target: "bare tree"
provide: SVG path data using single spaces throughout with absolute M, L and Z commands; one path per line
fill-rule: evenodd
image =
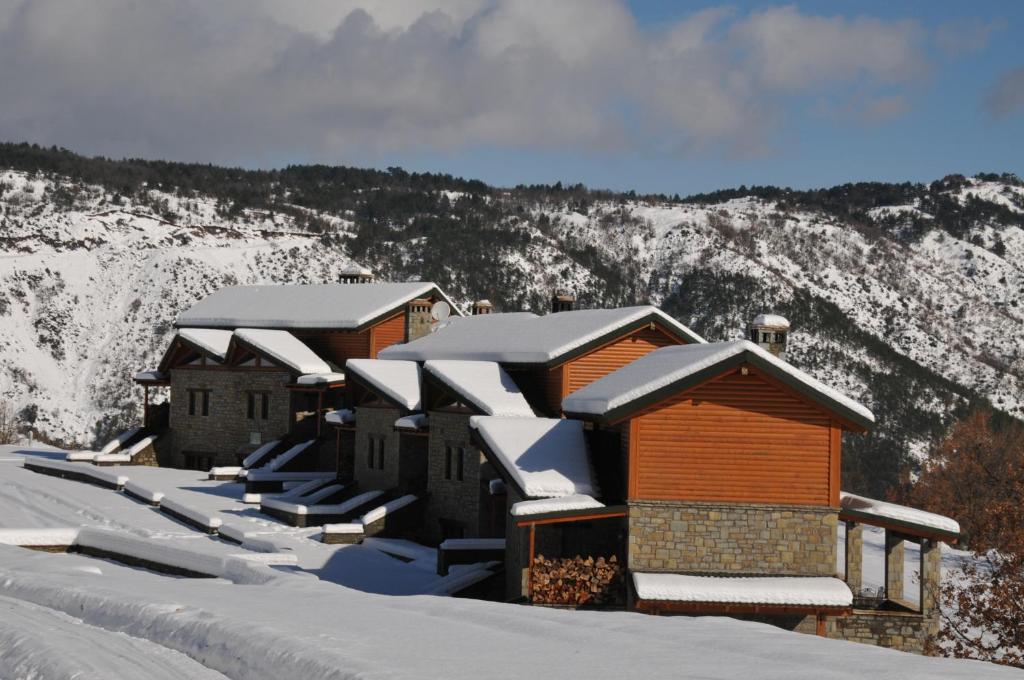
M 16 421 L 13 409 L 8 402 L 0 401 L 0 445 L 17 443 L 17 432 Z

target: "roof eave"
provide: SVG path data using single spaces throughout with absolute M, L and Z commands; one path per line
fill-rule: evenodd
M 697 386 L 707 381 L 731 371 L 746 363 L 758 368 L 785 385 L 822 406 L 835 415 L 846 428 L 852 431 L 867 432 L 874 424 L 873 420 L 868 420 L 856 411 L 807 385 L 749 350 L 744 350 L 728 356 L 714 364 L 602 413 L 582 413 L 564 410 L 566 416 L 605 425 L 621 422 L 637 412 L 652 406 L 674 395 Z
M 405 415 L 420 412 L 424 409 L 411 409 L 406 405 L 395 399 L 376 386 L 368 379 L 361 375 L 356 370 L 349 368 L 346 364 L 346 379 L 351 382 L 376 395 Z

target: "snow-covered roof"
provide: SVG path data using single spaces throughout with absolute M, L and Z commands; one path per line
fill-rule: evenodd
M 157 370 L 149 370 L 145 371 L 142 371 L 135 374 L 134 379 L 137 382 L 157 382 L 166 380 L 168 376 L 164 372 Z
M 241 327 L 291 329 L 356 329 L 368 323 L 414 299 L 434 294 L 445 297 L 432 282 L 389 283 L 363 283 L 357 287 L 347 284 L 231 286 L 216 291 L 194 305 L 179 316 L 175 325 L 214 328 L 236 328 Z
M 364 276 L 372 276 L 373 272 L 369 268 L 355 263 L 351 263 L 340 271 L 341 275 L 357 276 L 355 275 Z
M 388 347 L 380 352 L 379 358 L 416 360 L 454 359 L 526 364 L 548 364 L 630 326 L 656 320 L 689 342 L 702 343 L 704 339 L 652 305 L 612 309 L 575 310 L 538 316 L 529 313 L 485 314 L 453 320 L 431 334 L 409 343 Z
M 748 362 L 768 371 L 787 384 L 865 428 L 874 423 L 874 417 L 870 410 L 748 340 L 663 347 L 568 395 L 562 402 L 564 412 L 577 415 L 606 416 L 621 409 L 637 407 L 669 395 L 671 390 L 682 389 L 730 365 Z
M 217 358 L 222 362 L 226 357 L 232 335 L 231 330 L 221 330 L 205 328 L 178 328 L 177 337 Z
M 790 328 L 790 322 L 784 317 L 779 315 L 763 313 L 756 316 L 750 324 L 754 326 L 763 326 L 775 328 Z
M 297 378 L 296 383 L 300 385 L 321 385 L 337 383 L 345 381 L 345 374 L 337 372 L 329 372 L 327 373 L 315 373 L 303 375 Z
M 326 413 L 324 418 L 327 423 L 338 425 L 350 424 L 355 422 L 355 415 L 353 411 L 349 409 L 340 409 Z
M 287 331 L 256 328 L 238 328 L 233 335 L 240 341 L 299 374 L 326 374 L 332 372 L 331 367 L 319 357 L 307 346 Z
M 604 504 L 598 501 L 591 496 L 583 494 L 574 494 L 557 498 L 548 498 L 524 501 L 513 504 L 510 514 L 514 516 L 526 516 L 576 510 L 603 508 Z
M 834 577 L 755 577 L 703 576 L 668 573 L 652 573 L 632 572 L 638 599 L 645 600 L 703 603 L 776 605 L 834 607 L 852 607 L 853 598 L 850 589 L 842 580 Z
M 380 395 L 408 410 L 417 410 L 421 408 L 420 366 L 415 362 L 409 361 L 366 359 L 349 359 L 346 363 L 346 370 L 365 383 Z
M 846 492 L 840 492 L 840 505 L 842 510 L 853 511 L 861 515 L 871 516 L 880 520 L 891 520 L 902 523 L 953 534 L 960 534 L 960 525 L 954 519 L 937 514 L 893 503 L 872 499 Z
M 577 494 L 598 495 L 597 487 L 592 477 L 583 430 L 583 422 L 559 419 L 483 416 L 472 416 L 469 426 L 474 429 L 508 475 L 526 496 L 532 498 L 559 497 Z
M 426 414 L 422 413 L 418 413 L 398 418 L 393 425 L 397 429 L 418 430 L 424 428 L 428 425 L 428 418 Z
M 458 396 L 460 401 L 487 415 L 496 416 L 535 417 L 534 412 L 515 383 L 504 369 L 497 362 L 483 361 L 433 360 L 424 363 L 424 369 L 432 376 L 436 378 Z

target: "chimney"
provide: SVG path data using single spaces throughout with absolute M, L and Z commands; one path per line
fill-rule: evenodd
M 369 283 L 373 281 L 374 277 L 372 270 L 353 263 L 341 271 L 339 279 L 340 283 L 348 284 Z
M 748 334 L 750 340 L 779 358 L 784 360 L 790 324 L 786 318 L 775 314 L 761 313 L 754 318 L 748 326 Z
M 487 299 L 482 299 L 473 303 L 472 308 L 472 315 L 478 315 L 491 314 L 493 311 L 493 305 Z
M 576 300 L 575 296 L 564 290 L 556 290 L 553 295 L 551 301 L 551 312 L 555 313 L 574 310 Z
M 430 334 L 433 320 L 431 316 L 431 312 L 432 302 L 428 299 L 414 299 L 407 304 L 406 317 L 406 342 L 410 342 Z

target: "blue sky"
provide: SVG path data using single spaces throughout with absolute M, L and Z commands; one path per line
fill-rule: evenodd
M 502 185 L 563 181 L 596 187 L 683 195 L 743 184 L 776 184 L 805 188 L 859 180 L 926 181 L 951 173 L 1024 171 L 1024 2 L 837 1 L 700 3 L 611 0 L 242 0 L 96 0 L 87 4 L 54 0 L 0 0 L 0 92 L 17 92 L 0 107 L 0 139 L 62 145 L 84 153 L 266 167 L 311 162 L 446 172 Z
M 807 111 L 806 101 L 793 101 L 772 153 L 746 160 L 716 149 L 692 157 L 644 151 L 609 156 L 579 153 L 473 149 L 449 155 L 397 155 L 392 163 L 422 170 L 441 169 L 506 185 L 544 181 L 581 182 L 591 186 L 683 195 L 744 184 L 771 184 L 805 188 L 829 186 L 850 181 L 930 181 L 951 173 L 1013 172 L 1024 177 L 1024 113 L 997 118 L 988 113 L 983 102 L 999 76 L 1010 68 L 1024 66 L 1024 2 L 879 1 L 790 3 L 809 13 L 914 20 L 934 32 L 944 25 L 991 25 L 986 44 L 973 52 L 952 57 L 931 45 L 934 72 L 912 90 L 909 111 L 895 119 L 877 122 L 840 121 Z M 629 3 L 639 24 L 650 30 L 716 4 L 635 0 Z M 757 11 L 781 5 L 773 2 L 728 3 L 740 12 Z

